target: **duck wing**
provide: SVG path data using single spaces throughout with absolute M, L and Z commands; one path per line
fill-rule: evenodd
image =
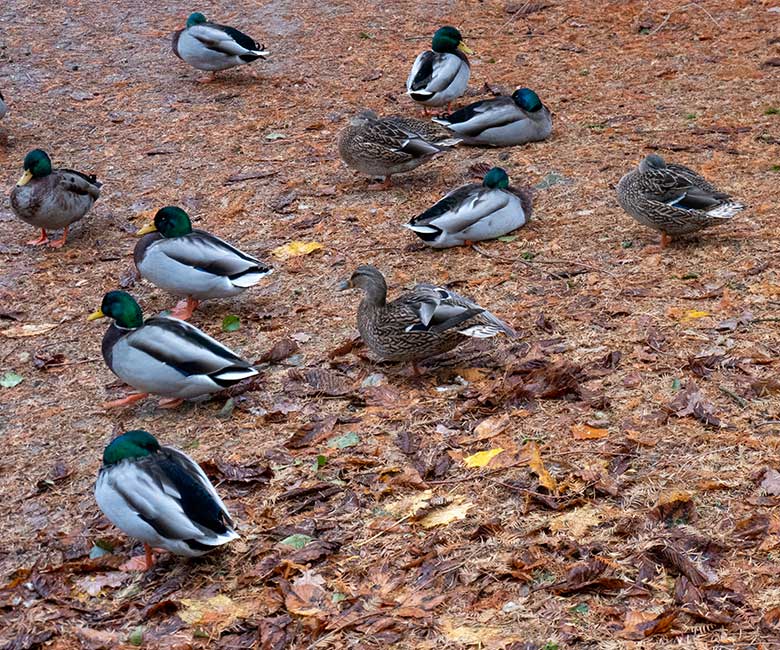
M 435 118 L 433 121 L 454 130 L 459 134 L 471 137 L 476 137 L 489 128 L 495 128 L 516 122 L 523 119 L 527 119 L 525 114 L 515 103 L 511 97 L 498 97 L 473 103 L 441 118 Z
M 448 194 L 430 208 L 411 220 L 409 226 L 435 226 L 449 233 L 453 233 L 462 231 L 495 212 L 505 207 L 510 200 L 510 195 L 502 191 L 484 187 L 480 184 L 468 184 L 456 189 Z
M 161 240 L 157 240 L 157 245 L 165 255 L 180 263 L 211 274 L 231 279 L 235 279 L 251 271 L 257 273 L 270 273 L 271 268 L 255 258 L 234 247 L 223 240 L 202 230 L 193 230 L 190 234 L 180 237 Z
M 228 26 L 211 23 L 201 23 L 188 28 L 188 33 L 208 49 L 229 56 L 238 56 L 253 55 L 263 57 L 269 53 L 263 50 L 263 46 L 247 35 L 236 29 Z
M 176 370 L 185 376 L 206 375 L 217 384 L 224 387 L 248 377 L 256 375 L 257 371 L 246 361 L 237 356 L 234 352 L 189 323 L 174 318 L 154 317 L 147 320 L 142 327 L 128 333 L 123 339 L 130 347 L 147 355 L 155 360 Z
M 456 55 L 438 53 L 428 50 L 420 54 L 415 61 L 407 82 L 407 90 L 411 93 L 416 93 L 432 95 L 449 87 L 457 76 L 464 61 Z
M 57 177 L 57 183 L 64 191 L 79 195 L 89 195 L 95 200 L 99 198 L 102 183 L 98 182 L 95 175 L 87 175 L 77 171 L 68 169 L 60 169 L 56 171 Z

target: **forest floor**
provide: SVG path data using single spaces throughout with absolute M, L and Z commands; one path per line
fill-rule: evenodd
M 102 197 L 60 250 L 26 246 L 35 233 L 0 201 L 0 536 L 0 648 L 296 648 L 544 649 L 567 648 L 780 648 L 780 271 L 780 5 L 777 0 L 526 1 L 294 0 L 201 3 L 196 10 L 252 34 L 272 52 L 271 60 L 221 74 L 211 85 L 171 54 L 169 36 L 195 7 L 181 3 L 4 0 L 0 9 L 0 86 L 11 112 L 0 124 L 0 175 L 9 193 L 28 150 L 42 146 L 57 164 L 94 174 L 105 183 Z M 261 359 L 262 381 L 245 393 L 161 411 L 153 400 L 107 412 L 99 405 L 124 393 L 99 354 L 106 321 L 85 322 L 105 292 L 123 285 L 150 315 L 171 307 L 176 299 L 130 275 L 135 231 L 169 203 L 182 206 L 206 229 L 275 264 L 275 274 L 237 299 L 207 303 L 191 321 L 250 359 Z M 524 85 L 535 89 L 554 114 L 554 134 L 547 142 L 503 150 L 459 148 L 404 176 L 387 192 L 373 191 L 337 157 L 337 135 L 359 108 L 421 116 L 403 92 L 410 63 L 441 24 L 458 25 L 474 52 L 468 101 Z M 203 463 L 237 522 L 241 539 L 197 561 L 162 555 L 149 573 L 124 570 L 141 547 L 112 526 L 97 508 L 92 492 L 103 448 L 115 434 L 142 427 Z M 470 344 L 428 364 L 420 379 L 403 367 L 378 363 L 354 340 L 358 294 L 334 289 L 364 262 L 380 267 L 393 295 L 421 280 L 452 286 L 515 325 L 521 337 Z M 729 225 L 679 240 L 659 254 L 657 233 L 639 226 L 618 207 L 613 187 L 621 177 L 651 151 L 694 168 L 750 206 Z M 537 187 L 533 220 L 512 237 L 473 249 L 430 250 L 401 225 L 487 164 L 505 166 L 514 184 Z M 272 252 L 293 241 L 318 242 L 321 249 L 284 260 Z M 227 315 L 238 316 L 239 330 L 222 331 Z

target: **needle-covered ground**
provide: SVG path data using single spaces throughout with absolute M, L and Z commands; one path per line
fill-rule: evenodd
M 778 207 L 780 196 L 780 9 L 776 0 L 459 2 L 283 0 L 268 2 L 40 2 L 5 0 L 0 7 L 0 86 L 11 111 L 0 124 L 0 177 L 10 193 L 27 150 L 44 147 L 57 165 L 95 174 L 105 183 L 102 197 L 60 250 L 28 247 L 33 229 L 13 217 L 8 199 L 0 203 L 0 493 L 0 649 L 41 648 L 403 648 L 772 648 L 780 644 L 780 465 Z M 131 276 L 133 235 L 161 206 L 183 206 L 200 226 L 273 263 L 277 272 L 239 298 L 204 304 L 192 322 L 260 365 L 263 380 L 243 393 L 163 411 L 151 400 L 107 413 L 100 404 L 125 394 L 99 355 L 106 322 L 86 323 L 105 291 L 125 286 L 150 315 L 172 307 L 176 299 Z M 422 116 L 403 91 L 410 64 L 441 24 L 456 24 L 475 53 L 467 102 L 528 85 L 554 113 L 554 135 L 546 142 L 504 150 L 458 148 L 377 192 L 340 162 L 335 144 L 340 131 L 357 109 Z M 148 574 L 124 570 L 123 563 L 143 550 L 102 517 L 91 494 L 103 448 L 118 432 L 142 427 L 201 462 L 236 519 L 242 539 L 199 561 L 183 561 L 163 553 Z M 353 338 L 358 294 L 334 289 L 364 262 L 385 272 L 392 296 L 419 281 L 441 283 L 475 299 L 515 326 L 522 336 L 468 345 L 425 367 L 419 379 L 408 368 L 377 363 Z M 692 167 L 750 206 L 729 225 L 680 240 L 659 254 L 658 234 L 640 226 L 619 209 L 613 189 L 619 178 L 650 152 Z M 536 187 L 534 219 L 514 236 L 473 249 L 428 250 L 401 224 L 495 163 L 506 168 L 514 184 Z M 271 60 L 223 73 L 211 85 L 171 54 L 168 37 L 193 10 L 246 31 L 272 51 Z M 322 244 L 312 252 L 283 259 L 271 251 L 295 241 Z

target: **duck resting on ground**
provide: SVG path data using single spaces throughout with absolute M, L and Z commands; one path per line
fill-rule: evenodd
M 470 338 L 491 338 L 502 332 L 511 337 L 517 336 L 513 329 L 486 309 L 448 289 L 430 284 L 418 284 L 410 292 L 403 294 L 391 302 L 387 302 L 387 284 L 381 272 L 372 265 L 358 266 L 350 278 L 339 285 L 340 290 L 359 288 L 365 292 L 357 313 L 357 326 L 363 340 L 370 349 L 382 359 L 390 361 L 412 362 L 415 373 L 419 373 L 416 362 L 451 350 Z
M 396 116 L 378 118 L 373 111 L 363 111 L 350 120 L 350 124 L 343 130 L 339 140 L 339 150 L 341 157 L 348 166 L 372 177 L 384 177 L 384 182 L 379 185 L 371 185 L 370 189 L 386 189 L 390 187 L 392 175 L 412 170 L 459 143 L 460 137 L 454 137 L 444 129 L 428 121 Z
M 172 48 L 175 55 L 197 69 L 211 72 L 210 78 L 200 80 L 203 84 L 214 80 L 214 72 L 250 63 L 258 59 L 265 59 L 269 54 L 264 47 L 242 32 L 232 27 L 208 22 L 204 15 L 196 12 L 188 17 L 185 28 L 174 33 L 172 37 Z
M 250 363 L 202 331 L 182 320 L 166 317 L 153 317 L 144 321 L 140 307 L 130 295 L 121 291 L 111 291 L 104 296 L 100 309 L 89 316 L 88 321 L 108 317 L 115 321 L 105 333 L 102 343 L 103 358 L 112 372 L 125 382 L 140 392 L 129 395 L 125 398 L 104 404 L 106 408 L 128 405 L 152 394 L 162 396 L 160 407 L 171 408 L 177 406 L 185 399 L 191 399 L 220 391 L 241 381 L 259 374 Z
M 622 177 L 617 186 L 617 199 L 622 208 L 639 223 L 662 232 L 661 248 L 665 248 L 674 236 L 688 234 L 710 227 L 727 223 L 738 213 L 744 209 L 744 204 L 733 200 L 729 194 L 722 192 L 693 170 L 679 164 L 667 164 L 661 156 L 652 154 L 642 160 L 639 166 Z
M 185 302 L 179 303 L 171 313 L 173 317 L 188 320 L 201 300 L 235 296 L 257 283 L 272 272 L 272 268 L 208 232 L 192 228 L 189 215 L 179 207 L 169 206 L 161 209 L 156 213 L 153 223 L 139 230 L 137 234 L 144 235 L 135 246 L 134 259 L 140 275 L 159 287 L 177 296 L 186 298 Z
M 24 160 L 24 173 L 10 195 L 11 205 L 16 215 L 23 221 L 40 229 L 42 235 L 37 239 L 26 242 L 35 246 L 47 244 L 52 247 L 59 248 L 65 244 L 70 225 L 84 217 L 99 197 L 101 185 L 94 175 L 90 176 L 68 169 L 53 169 L 51 161 L 47 153 L 39 149 L 29 151 Z M 50 242 L 46 231 L 63 228 L 62 238 Z
M 430 208 L 412 219 L 405 227 L 411 230 L 430 246 L 436 248 L 447 248 L 500 237 L 526 224 L 530 218 L 532 209 L 532 194 L 530 190 L 510 187 L 508 174 L 501 168 L 495 167 L 484 176 L 482 184 L 472 183 L 464 185 L 450 192 Z
M 432 39 L 432 49 L 419 54 L 415 60 L 406 84 L 407 93 L 415 102 L 422 104 L 426 115 L 428 106 L 438 107 L 447 105 L 449 111 L 449 104 L 462 95 L 467 87 L 470 75 L 470 65 L 466 54 L 474 53 L 464 43 L 460 32 L 455 27 L 445 26 L 437 30 Z
M 95 486 L 95 498 L 101 510 L 110 521 L 127 535 L 143 542 L 145 548 L 146 570 L 150 569 L 153 563 L 152 548 L 160 548 L 180 556 L 193 557 L 200 556 L 239 537 L 233 528 L 233 523 L 224 505 L 210 481 L 197 463 L 183 452 L 167 446 L 161 446 L 155 437 L 143 430 L 130 430 L 116 438 L 104 449 L 103 462 Z
M 434 118 L 434 122 L 442 125 L 455 135 L 460 136 L 466 145 L 513 146 L 546 139 L 552 133 L 552 120 L 550 111 L 544 106 L 536 93 L 528 88 L 520 88 L 510 96 L 501 96 L 476 102 L 447 115 Z

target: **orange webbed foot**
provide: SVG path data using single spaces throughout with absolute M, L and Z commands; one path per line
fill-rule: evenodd
M 149 396 L 149 393 L 133 393 L 121 399 L 105 402 L 102 406 L 107 409 L 124 406 L 128 406 Z

